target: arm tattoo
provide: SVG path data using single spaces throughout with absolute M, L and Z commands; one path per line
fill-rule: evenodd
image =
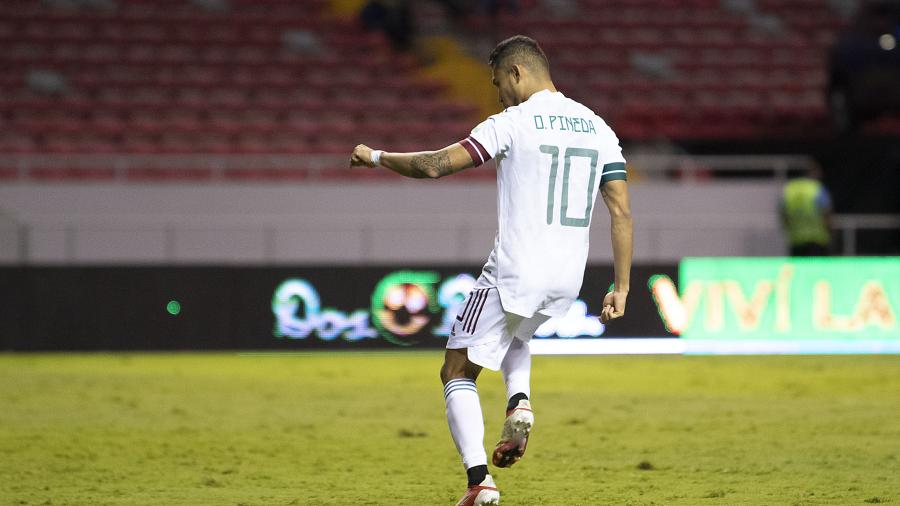
M 440 177 L 449 174 L 452 169 L 449 154 L 445 152 L 439 151 L 433 153 L 423 154 L 414 156 L 411 160 L 410 165 L 412 172 L 411 176 L 417 178 Z

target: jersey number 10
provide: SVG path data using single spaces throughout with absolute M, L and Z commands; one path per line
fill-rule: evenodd
M 559 223 L 564 226 L 579 227 L 589 227 L 594 197 L 593 192 L 599 155 L 597 150 L 592 149 L 576 148 L 565 148 Z M 587 185 L 587 198 L 584 216 L 580 218 L 573 218 L 568 216 L 569 185 L 571 169 L 571 161 L 572 157 L 581 157 L 590 159 L 590 173 Z M 555 202 L 554 202 L 556 182 L 558 169 L 560 148 L 554 145 L 540 145 L 540 151 L 552 157 L 548 191 L 546 220 L 548 225 L 553 224 Z

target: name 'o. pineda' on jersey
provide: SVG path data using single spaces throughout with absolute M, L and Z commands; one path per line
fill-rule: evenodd
M 534 125 L 536 129 L 547 129 L 565 131 L 570 131 L 576 133 L 583 133 L 596 134 L 597 132 L 592 120 L 579 117 L 573 117 L 554 115 L 545 116 L 537 113 L 534 117 Z
M 507 393 L 506 418 L 490 461 L 497 467 L 510 467 L 523 457 L 536 416 L 530 400 L 531 353 L 528 345 L 539 326 L 552 317 L 565 315 L 580 293 L 587 260 L 592 212 L 598 193 L 602 195 L 611 217 L 611 236 L 615 270 L 614 288 L 604 298 L 601 320 L 606 322 L 624 315 L 629 286 L 632 251 L 632 229 L 626 166 L 618 138 L 604 120 L 588 108 L 559 92 L 553 83 L 546 55 L 534 39 L 519 35 L 500 42 L 488 59 L 503 111 L 479 123 L 465 139 L 437 151 L 393 153 L 358 145 L 351 154 L 351 166 L 384 167 L 405 176 L 416 178 L 439 178 L 494 160 L 497 172 L 497 203 L 498 227 L 494 247 L 452 327 L 441 372 L 448 424 L 467 475 L 468 488 L 456 506 L 499 505 L 501 491 L 488 471 L 487 454 L 483 446 L 484 424 L 476 382 L 481 369 L 501 370 Z

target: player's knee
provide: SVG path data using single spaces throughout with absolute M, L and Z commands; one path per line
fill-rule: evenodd
M 461 363 L 455 363 L 451 361 L 445 361 L 440 371 L 440 377 L 443 384 L 455 379 L 469 378 L 474 380 L 477 376 L 477 373 L 470 371 L 465 362 Z
M 444 362 L 440 372 L 440 376 L 443 384 L 455 379 L 467 378 L 475 381 L 480 373 L 481 367 L 469 361 L 467 355 L 467 349 L 453 349 L 446 352 Z
M 447 362 L 445 361 L 440 370 L 440 377 L 443 384 L 445 384 L 449 381 L 453 379 L 462 378 L 462 371 L 460 370 L 458 371 Z

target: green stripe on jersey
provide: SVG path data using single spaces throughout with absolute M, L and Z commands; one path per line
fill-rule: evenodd
M 601 186 L 609 181 L 616 180 L 627 180 L 627 173 L 625 167 L 625 163 L 621 162 L 612 162 L 604 165 L 602 170 L 600 184 Z

